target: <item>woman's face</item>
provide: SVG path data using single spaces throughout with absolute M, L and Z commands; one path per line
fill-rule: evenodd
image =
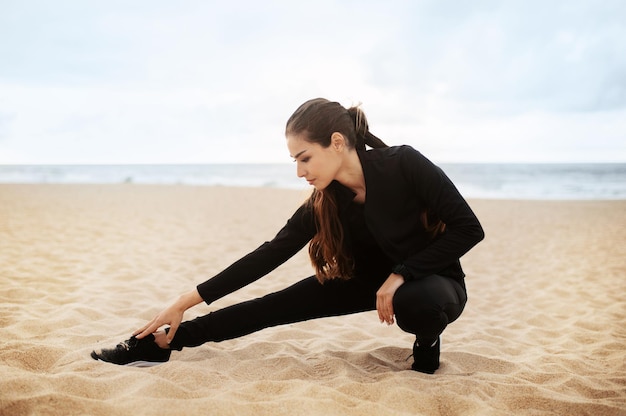
M 335 143 L 326 148 L 316 143 L 306 141 L 301 135 L 289 135 L 287 138 L 287 146 L 292 157 L 297 165 L 297 176 L 306 179 L 309 184 L 320 190 L 326 188 L 335 178 L 341 166 L 342 160 L 341 153 Z

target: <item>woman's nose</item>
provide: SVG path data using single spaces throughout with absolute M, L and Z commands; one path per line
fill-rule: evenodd
M 301 178 L 305 176 L 306 176 L 306 171 L 303 166 L 299 163 L 297 165 L 297 175 L 300 179 Z

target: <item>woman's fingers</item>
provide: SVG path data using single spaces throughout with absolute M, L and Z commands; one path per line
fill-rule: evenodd
M 151 334 L 152 334 L 157 331 L 160 326 L 161 325 L 152 324 L 154 325 L 152 325 L 148 327 L 138 335 L 137 334 L 137 338 L 141 339 L 142 338 Z
M 384 300 L 384 308 L 385 322 L 389 325 L 393 324 L 394 322 L 392 300 L 393 299 L 389 298 Z
M 148 335 L 153 333 L 157 331 L 160 326 L 163 325 L 158 318 L 160 317 L 158 316 L 149 321 L 147 325 L 145 325 L 133 333 L 138 339 L 141 339 Z
M 167 344 L 170 344 L 174 337 L 178 328 L 179 324 L 172 324 L 169 329 L 167 333 L 166 340 Z
M 184 312 L 171 307 L 160 313 L 145 325 L 137 330 L 133 334 L 139 339 L 143 338 L 158 331 L 160 327 L 169 324 L 170 328 L 166 339 L 169 344 L 173 338 L 183 318 L 183 313 Z
M 151 321 L 150 321 L 145 325 L 138 329 L 134 331 L 132 335 L 137 337 L 141 339 L 144 337 L 139 334 L 141 334 L 151 325 L 154 320 L 153 318 Z
M 394 323 L 392 297 L 380 295 L 377 298 L 377 309 L 380 322 L 384 322 L 390 325 Z
M 139 340 L 150 334 L 154 333 L 158 327 L 153 324 L 150 324 L 141 330 L 137 332 L 136 336 Z
M 382 305 L 380 300 L 381 299 L 377 298 L 376 307 L 378 314 L 379 320 L 382 324 L 384 321 L 384 317 L 382 309 Z
M 381 322 L 385 322 L 390 325 L 394 323 L 393 297 L 396 291 L 404 282 L 404 278 L 400 275 L 392 273 L 379 289 L 376 294 L 377 299 L 376 304 L 377 309 Z

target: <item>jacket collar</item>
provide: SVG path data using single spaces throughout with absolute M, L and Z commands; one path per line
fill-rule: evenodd
M 341 210 L 346 209 L 353 200 L 356 195 L 353 191 L 339 182 L 335 180 L 328 186 L 336 196 L 337 202 Z M 357 149 L 357 153 L 361 162 L 363 173 L 366 177 L 366 184 L 367 182 L 367 177 L 368 163 L 372 160 L 374 156 L 372 152 L 366 150 L 362 151 Z
M 340 212 L 344 212 L 349 206 L 352 201 L 356 195 L 353 191 L 339 182 L 335 180 L 327 187 L 335 194 L 337 204 L 339 208 Z

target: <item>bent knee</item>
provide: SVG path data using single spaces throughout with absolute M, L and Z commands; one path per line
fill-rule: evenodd
M 405 308 L 401 305 L 394 307 L 394 311 L 397 324 L 404 331 L 415 334 L 440 334 L 445 328 L 449 322 L 448 316 L 439 305 L 433 304 L 429 305 L 422 305 L 418 308 L 413 307 Z

